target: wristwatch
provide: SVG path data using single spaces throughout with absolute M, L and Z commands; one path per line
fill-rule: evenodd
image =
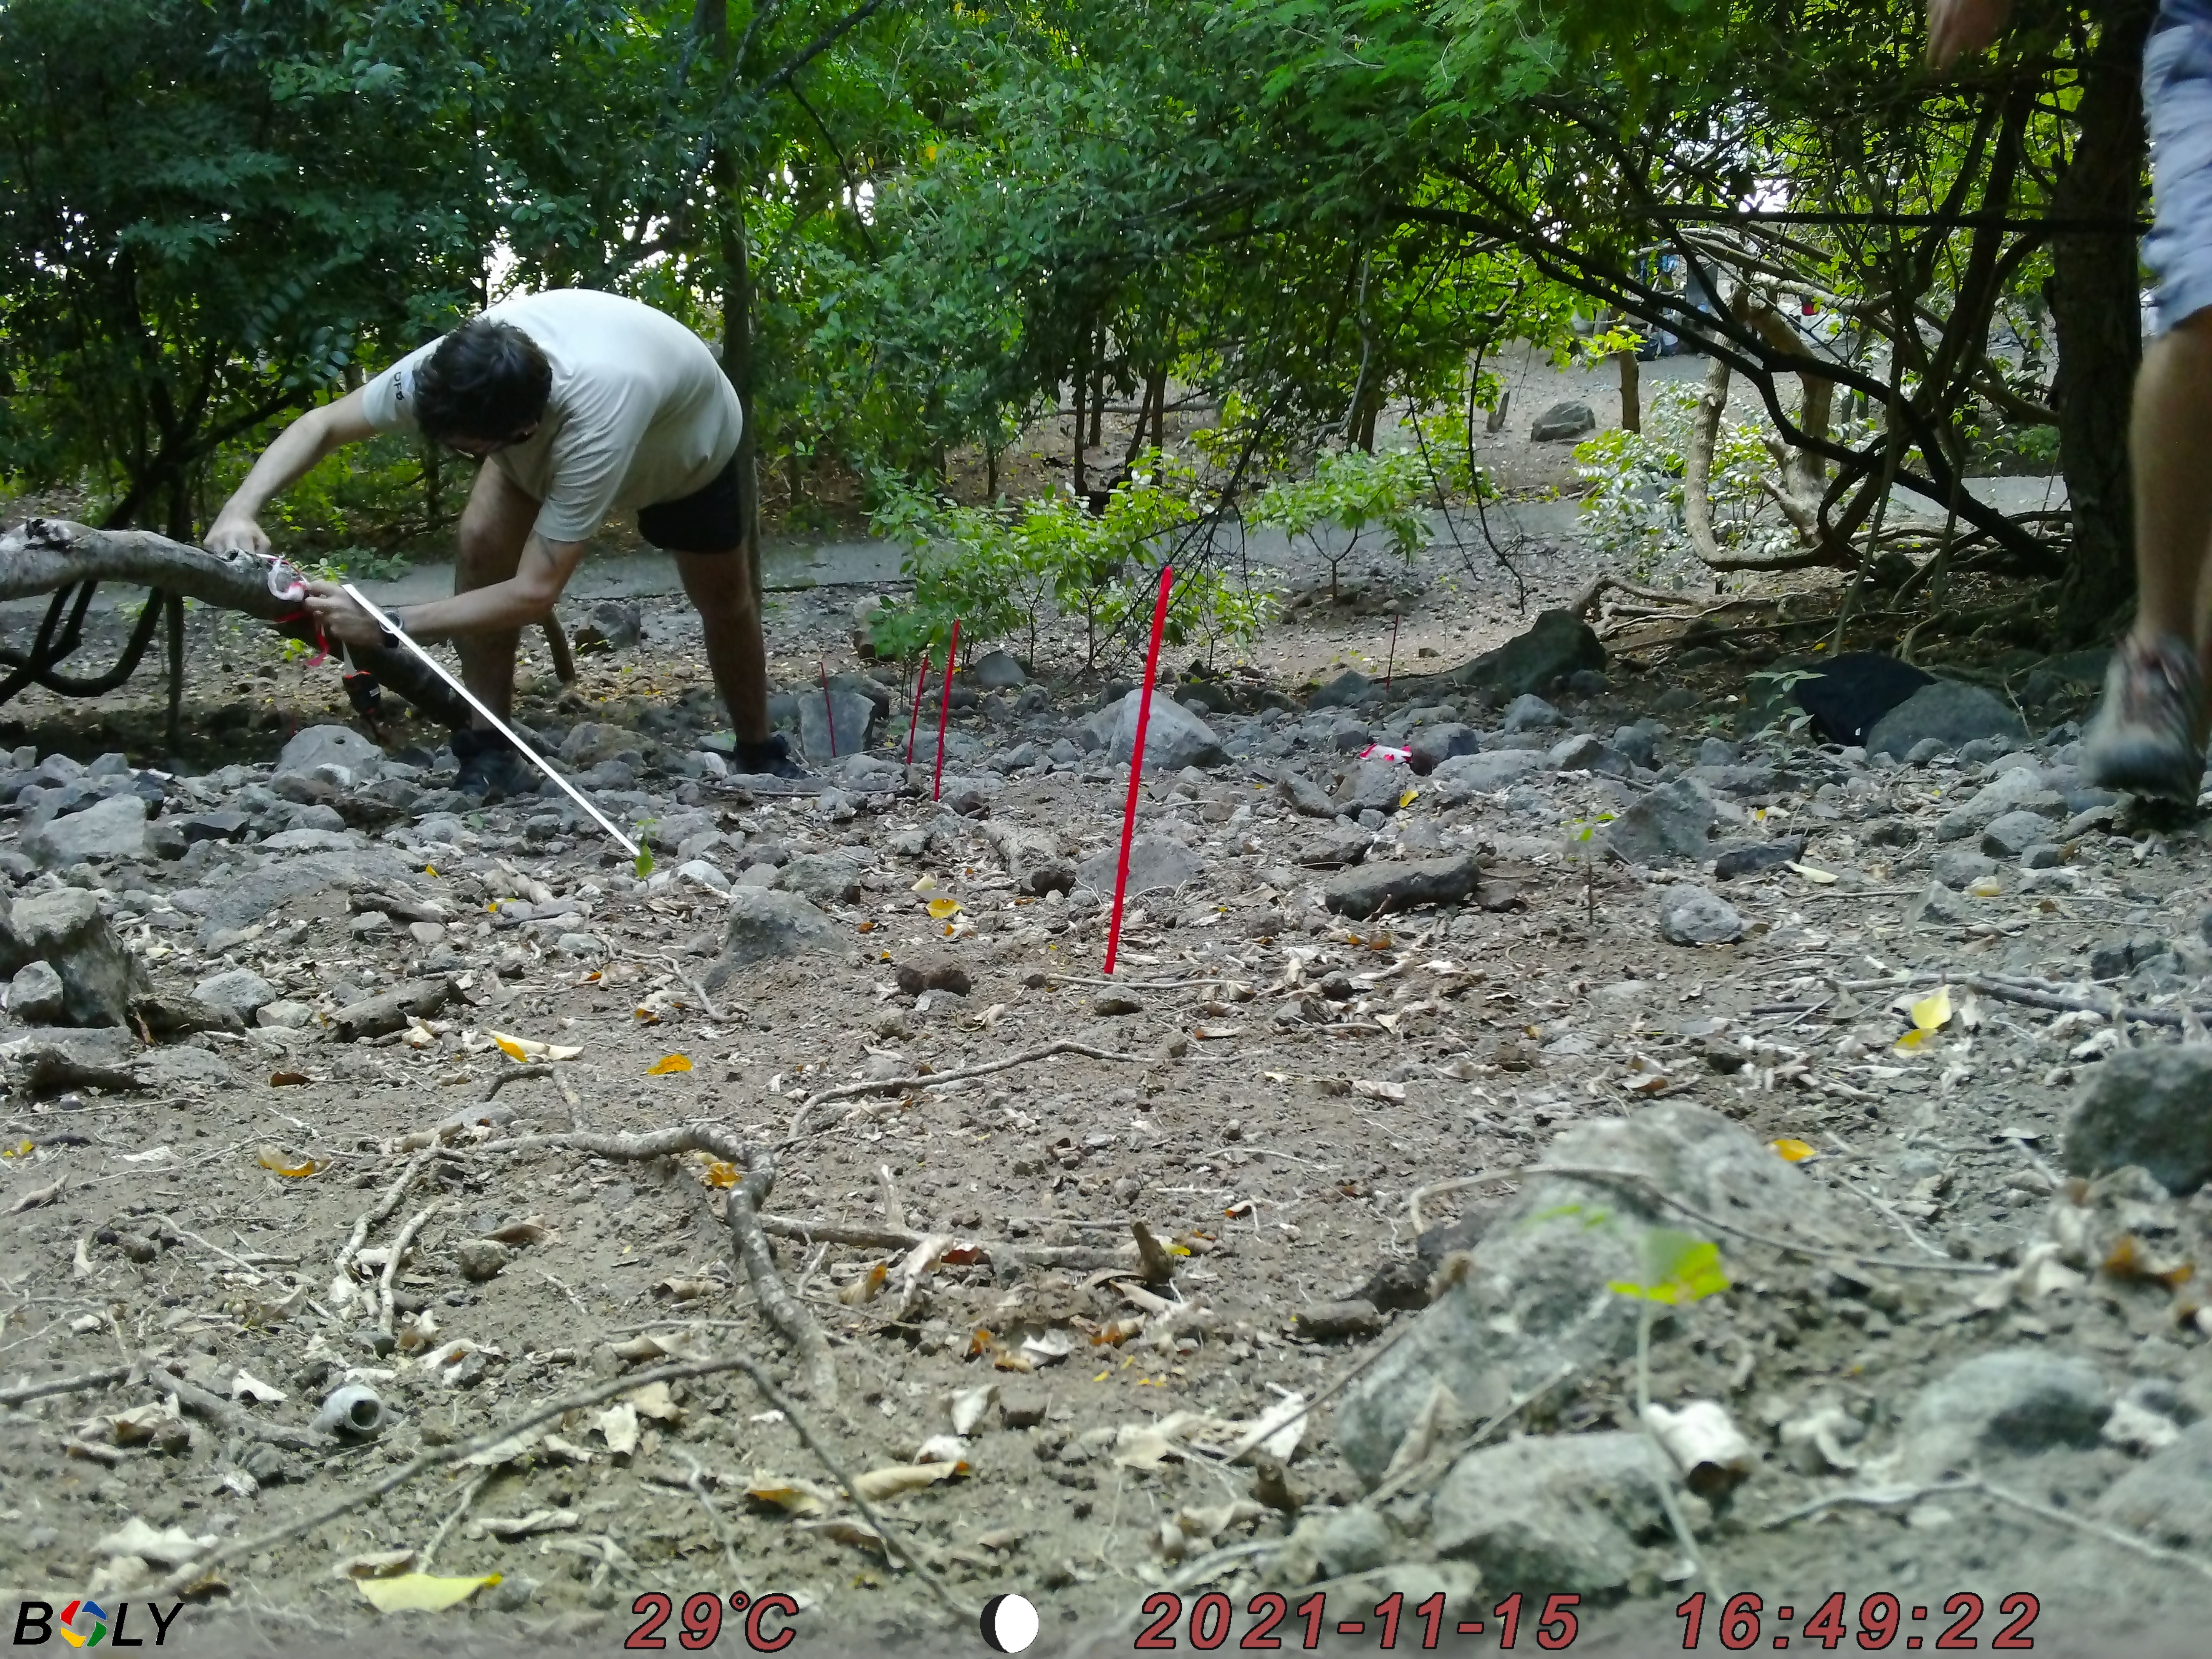
M 398 623 L 398 612 L 395 610 L 385 612 L 386 621 L 380 623 L 380 647 L 387 651 L 396 650 L 399 644 L 399 635 L 406 630 Z

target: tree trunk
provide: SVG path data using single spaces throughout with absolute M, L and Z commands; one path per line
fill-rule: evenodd
M 1620 380 L 1620 424 L 1624 430 L 1641 433 L 1640 373 L 1637 353 L 1632 349 L 1616 353 Z
M 2070 499 L 2073 532 L 2061 610 L 2075 640 L 2106 632 L 2134 590 L 2133 527 L 2127 437 L 2133 381 L 2141 353 L 2138 250 L 2132 233 L 2059 234 L 2051 240 L 2053 272 L 2046 291 L 2059 353 L 2054 383 L 2061 465 Z M 2152 11 L 2151 0 L 2124 0 L 2106 11 L 2097 43 L 2084 69 L 2073 159 L 2055 185 L 2051 215 L 2129 221 L 2139 213 L 2147 145 L 2140 95 L 2140 61 Z
M 1089 382 L 1089 366 L 1085 357 L 1079 356 L 1073 368 L 1073 414 L 1071 483 L 1073 491 L 1079 499 L 1086 494 L 1085 457 L 1087 409 L 1086 401 Z M 1087 354 L 1088 342 L 1086 336 L 1085 349 Z
M 714 145 L 709 169 L 715 197 L 714 213 L 723 280 L 722 368 L 741 404 L 742 431 L 734 461 L 740 495 L 741 548 L 756 609 L 762 598 L 757 431 L 753 392 L 753 355 L 750 321 L 752 291 L 744 212 L 745 195 L 735 155 L 725 143 Z M 696 38 L 712 48 L 717 62 L 733 73 L 738 67 L 728 61 L 736 50 L 727 28 L 726 0 L 697 0 L 693 25 Z

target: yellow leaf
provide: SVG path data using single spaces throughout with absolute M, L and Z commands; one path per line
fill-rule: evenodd
M 707 1159 L 702 1175 L 702 1182 L 711 1188 L 732 1188 L 738 1184 L 743 1174 L 735 1164 L 722 1160 Z
M 322 1166 L 313 1158 L 303 1158 L 295 1163 L 289 1162 L 274 1147 L 264 1146 L 260 1150 L 258 1162 L 260 1165 L 288 1178 L 301 1178 L 314 1176 Z
M 500 1583 L 503 1575 L 495 1573 L 477 1577 L 442 1577 L 416 1572 L 386 1578 L 364 1578 L 355 1581 L 362 1594 L 381 1613 L 442 1610 L 455 1606 L 482 1589 Z
M 945 921 L 958 914 L 962 908 L 957 901 L 949 898 L 938 898 L 928 901 L 927 912 L 933 920 Z
M 15 1146 L 0 1149 L 0 1157 L 13 1158 L 28 1156 L 35 1150 L 34 1142 L 26 1137 Z
M 1951 1020 L 1953 1012 L 1948 986 L 1941 986 L 1928 996 L 1912 1003 L 1910 1014 L 1914 1025 L 1920 1032 L 1933 1032 L 1940 1030 Z
M 687 1073 L 692 1070 L 692 1063 L 686 1055 L 680 1054 L 671 1054 L 656 1061 L 647 1068 L 647 1075 L 664 1075 Z
M 434 878 L 439 874 L 434 865 L 426 864 L 425 868 L 425 873 Z
M 2003 890 L 2002 884 L 1994 877 L 1985 877 L 1975 880 L 1966 890 L 1970 896 L 1979 897 L 1993 897 L 2000 896 Z
M 1923 1045 L 1934 1034 L 1929 1031 L 1917 1028 L 1904 1034 L 1896 1045 L 1897 1049 L 1901 1052 L 1915 1050 Z
M 836 1494 L 804 1480 L 765 1476 L 746 1488 L 745 1496 L 756 1503 L 778 1509 L 795 1516 L 825 1515 L 836 1501 Z
M 1773 1148 L 1784 1158 L 1793 1163 L 1800 1163 L 1818 1157 L 1818 1150 L 1808 1143 L 1793 1138 L 1781 1138 L 1772 1142 Z
M 647 1006 L 640 1006 L 634 1010 L 634 1015 L 641 1022 L 647 1024 L 658 1024 L 660 1021 L 660 1017 L 658 1012 Z
M 496 1047 L 509 1057 L 518 1062 L 527 1062 L 530 1054 L 523 1042 L 493 1031 L 490 1035 Z
M 1399 808 L 1402 810 L 1413 805 L 1419 798 L 1419 792 L 1416 788 L 1408 787 L 1402 793 L 1399 801 Z

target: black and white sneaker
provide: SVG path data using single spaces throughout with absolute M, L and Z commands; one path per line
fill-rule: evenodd
M 453 734 L 453 747 L 459 767 L 453 787 L 459 794 L 483 805 L 534 792 L 537 774 L 505 738 L 495 731 L 464 727 Z
M 787 738 L 781 733 L 774 733 L 759 743 L 738 742 L 735 746 L 730 768 L 735 773 L 748 775 L 763 775 L 786 779 L 800 779 L 808 775 L 791 757 Z

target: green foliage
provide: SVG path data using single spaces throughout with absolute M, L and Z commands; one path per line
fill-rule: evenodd
M 1255 502 L 1250 517 L 1259 525 L 1282 529 L 1291 538 L 1305 541 L 1329 566 L 1333 596 L 1340 567 L 1371 536 L 1379 537 L 1391 554 L 1409 564 L 1426 542 L 1430 527 L 1418 505 L 1430 495 L 1431 480 L 1418 455 L 1404 450 L 1372 453 L 1348 448 L 1322 455 L 1309 477 L 1282 481 L 1269 486 Z
M 1717 1243 L 1668 1227 L 1647 1228 L 1640 1242 L 1643 1266 L 1642 1279 L 1609 1282 L 1607 1288 L 1620 1294 L 1651 1304 L 1677 1308 L 1730 1287 L 1723 1268 Z

